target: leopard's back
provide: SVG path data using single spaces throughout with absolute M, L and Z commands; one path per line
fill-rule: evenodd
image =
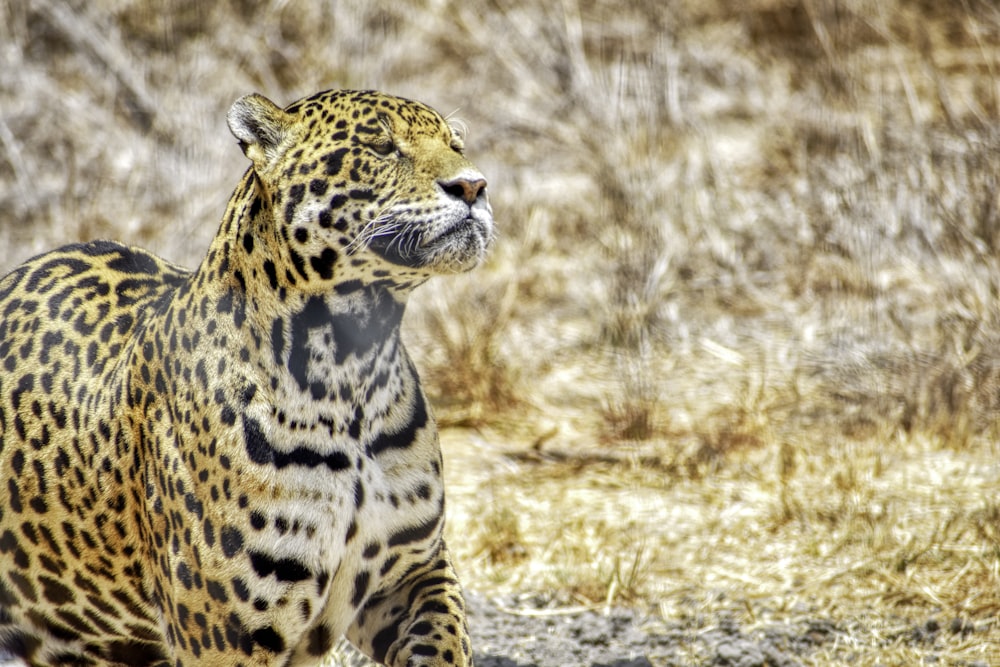
M 37 643 L 39 638 L 21 633 L 15 620 L 30 615 L 33 627 L 45 632 L 50 646 L 37 657 L 58 664 L 60 647 L 103 634 L 111 628 L 154 635 L 158 621 L 133 569 L 141 551 L 134 517 L 124 512 L 131 481 L 120 463 L 130 438 L 121 432 L 120 408 L 127 357 L 144 322 L 182 286 L 189 274 L 143 250 L 105 241 L 71 245 L 39 256 L 16 268 L 0 281 L 0 479 L 4 479 L 0 515 L 0 597 L 0 646 L 29 655 L 23 644 Z M 95 658 L 150 663 L 160 652 L 140 641 L 119 643 Z M 104 589 L 111 592 L 99 606 L 86 603 Z

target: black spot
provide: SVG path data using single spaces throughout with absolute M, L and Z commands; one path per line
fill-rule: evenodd
M 317 595 L 322 596 L 324 595 L 326 586 L 329 581 L 329 572 L 323 571 L 318 574 L 316 578 L 317 588 Z
M 348 192 L 349 199 L 365 201 L 372 201 L 376 198 L 376 194 L 372 190 L 366 189 L 353 189 Z
M 360 478 L 355 480 L 354 490 L 354 494 L 355 502 L 356 509 L 360 509 L 364 503 L 365 495 L 364 486 Z
M 335 291 L 340 295 L 345 295 L 360 291 L 364 288 L 364 284 L 361 280 L 351 280 L 340 282 L 335 286 Z
M 12 465 L 16 476 L 20 476 L 22 473 L 25 460 L 24 453 L 20 450 L 16 450 L 12 458 Z
M 232 311 L 234 296 L 233 290 L 227 290 L 216 305 L 216 311 L 221 314 L 228 313 Z
M 288 194 L 288 199 L 285 206 L 284 215 L 284 219 L 286 223 L 291 223 L 296 208 L 303 198 L 305 193 L 305 186 L 301 183 L 297 183 L 290 188 Z
M 27 598 L 31 603 L 36 603 L 38 599 L 35 589 L 30 580 L 19 572 L 15 571 L 8 572 L 9 580 L 16 586 L 20 593 L 20 597 Z
M 390 547 L 405 545 L 428 538 L 438 527 L 440 523 L 440 516 L 436 515 L 424 523 L 402 529 L 395 532 L 390 536 L 388 543 Z
M 236 279 L 240 286 L 240 292 L 245 293 L 247 288 L 245 279 L 241 270 L 235 270 L 233 273 L 234 278 Z
M 237 554 L 243 548 L 244 540 L 242 532 L 237 528 L 230 525 L 225 525 L 220 532 L 220 543 L 222 547 L 224 555 L 228 558 L 230 558 Z
M 263 268 L 268 278 L 271 289 L 274 290 L 278 288 L 278 279 L 275 264 L 270 260 L 265 260 L 263 264 Z
M 105 643 L 101 655 L 108 663 L 128 665 L 132 667 L 150 667 L 157 664 L 161 664 L 168 659 L 161 645 L 157 643 L 132 639 L 126 640 L 115 640 Z
M 11 396 L 11 403 L 13 408 L 17 410 L 20 406 L 21 400 L 21 395 L 26 392 L 30 392 L 34 389 L 35 381 L 35 376 L 29 373 L 22 376 L 18 382 L 17 388 L 12 391 Z
M 326 655 L 332 649 L 335 638 L 329 628 L 325 624 L 320 624 L 311 630 L 308 637 L 307 650 L 310 655 L 318 657 Z
M 259 213 L 262 207 L 262 201 L 259 196 L 255 196 L 251 204 L 249 212 L 249 216 L 252 218 L 256 217 Z
M 422 621 L 411 626 L 408 631 L 410 635 L 423 636 L 431 634 L 434 628 L 430 622 Z
M 111 269 L 125 273 L 132 274 L 140 273 L 150 275 L 157 275 L 161 272 L 157 261 L 151 256 L 143 252 L 137 252 L 121 246 L 117 251 L 118 257 L 107 262 L 107 266 Z
M 401 430 L 394 432 L 382 431 L 368 447 L 368 451 L 371 456 L 375 456 L 388 449 L 404 449 L 410 446 L 415 440 L 417 431 L 426 426 L 428 417 L 423 397 L 419 392 L 415 395 L 412 413 L 409 421 Z
M 0 553 L 9 553 L 16 550 L 21 551 L 16 536 L 9 530 L 5 530 L 1 536 L 0 534 Z
M 204 512 L 204 505 L 193 493 L 189 492 L 185 494 L 185 501 L 186 509 L 194 514 L 201 520 Z
M 331 198 L 330 202 L 329 207 L 331 211 L 340 208 L 347 203 L 348 199 L 346 195 L 338 193 Z
M 352 420 L 348 426 L 348 433 L 349 437 L 355 440 L 359 440 L 362 427 L 362 423 L 364 416 L 362 407 L 359 403 L 356 407 L 353 415 Z
M 280 365 L 282 362 L 282 358 L 285 346 L 283 326 L 284 322 L 281 318 L 277 318 L 272 321 L 271 336 L 272 353 L 273 355 L 274 363 Z
M 261 530 L 266 524 L 266 520 L 263 514 L 256 510 L 253 510 L 250 515 L 250 519 L 251 527 L 255 530 Z
M 225 642 L 221 631 L 218 626 L 213 625 L 212 632 L 212 637 L 216 650 L 221 653 L 225 650 Z
M 177 577 L 185 588 L 189 590 L 193 587 L 193 577 L 189 567 L 183 560 L 177 566 L 176 571 Z
M 119 335 L 125 335 L 130 329 L 135 319 L 130 315 L 126 313 L 118 315 L 116 319 L 117 328 Z
M 309 277 L 306 271 L 304 258 L 299 253 L 293 250 L 289 250 L 289 256 L 296 271 L 303 278 L 308 280 Z
M 449 608 L 446 603 L 445 603 L 440 600 L 432 599 L 424 602 L 416 611 L 414 615 L 419 616 L 427 614 L 449 614 L 451 610 Z
M 348 148 L 340 148 L 321 157 L 321 159 L 325 165 L 325 175 L 336 175 L 341 171 L 343 163 L 343 159 L 348 153 Z
M 251 635 L 253 642 L 258 645 L 273 653 L 279 653 L 284 650 L 284 644 L 283 637 L 271 626 L 267 626 L 254 631 Z
M 204 535 L 206 544 L 210 547 L 214 546 L 215 540 L 215 535 L 214 526 L 210 519 L 205 519 L 203 528 L 204 530 Z
M 396 640 L 398 636 L 398 624 L 393 622 L 381 630 L 373 637 L 372 642 L 373 653 L 372 656 L 377 663 L 384 663 L 386 654 L 389 648 Z
M 366 571 L 363 571 L 355 576 L 354 591 L 352 597 L 352 604 L 356 609 L 367 594 L 370 578 L 370 573 Z
M 314 271 L 323 279 L 328 280 L 333 277 L 333 267 L 338 258 L 337 252 L 331 248 L 325 248 L 319 256 L 314 256 L 310 259 L 310 263 Z
M 216 601 L 224 603 L 228 601 L 228 597 L 223 586 L 219 582 L 209 579 L 206 582 L 206 589 L 210 597 Z
M 252 462 L 263 465 L 273 463 L 274 457 L 274 450 L 264 434 L 258 421 L 246 415 L 243 416 L 244 436 L 244 443 L 249 457 Z
M 43 596 L 50 602 L 56 605 L 61 605 L 73 603 L 76 599 L 71 589 L 59 581 L 44 575 L 39 575 L 37 580 L 41 583 Z
M 244 580 L 238 577 L 232 579 L 231 583 L 235 594 L 239 599 L 245 602 L 249 600 L 249 590 Z
M 328 181 L 321 179 L 313 179 L 310 184 L 309 189 L 310 193 L 317 196 L 323 196 L 327 192 L 328 186 Z
M 253 641 L 251 637 L 245 630 L 238 616 L 233 612 L 226 621 L 226 639 L 230 648 L 242 650 L 248 656 L 252 654 L 253 650 Z
M 437 655 L 437 650 L 435 646 L 424 644 L 418 644 L 413 646 L 411 650 L 413 654 L 422 656 L 433 657 Z
M 298 465 L 311 468 L 325 466 L 332 471 L 341 471 L 350 468 L 350 460 L 344 452 L 336 451 L 325 455 L 303 445 L 288 452 L 277 451 L 267 439 L 259 423 L 251 417 L 243 415 L 245 447 L 250 460 L 261 465 L 272 465 L 279 469 L 292 465 Z
M 8 503 L 11 509 L 16 513 L 20 513 L 24 510 L 21 501 L 19 487 L 13 479 L 8 479 Z
M 241 394 L 241 405 L 245 406 L 249 404 L 253 399 L 256 395 L 257 391 L 257 386 L 252 384 L 248 384 L 244 389 Z
M 316 401 L 326 398 L 327 394 L 326 385 L 320 381 L 310 383 L 309 390 L 312 397 Z
M 48 506 L 44 498 L 40 496 L 34 496 L 29 502 L 29 504 L 34 511 L 39 514 L 45 514 L 48 510 Z
M 292 558 L 274 559 L 260 552 L 252 551 L 249 554 L 252 567 L 260 578 L 266 578 L 273 573 L 279 581 L 288 581 L 295 582 L 304 580 L 310 577 L 309 571 L 305 564 Z

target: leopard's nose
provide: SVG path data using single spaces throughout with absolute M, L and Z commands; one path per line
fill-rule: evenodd
M 471 178 L 460 177 L 455 179 L 438 181 L 439 186 L 449 195 L 462 200 L 471 206 L 482 194 L 488 184 L 483 177 Z

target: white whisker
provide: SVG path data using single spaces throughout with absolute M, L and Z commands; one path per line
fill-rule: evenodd
M 373 239 L 397 233 L 400 227 L 400 223 L 396 221 L 390 213 L 391 208 L 395 202 L 391 201 L 373 218 L 365 224 L 354 239 L 346 246 L 346 253 L 353 254 L 370 244 Z

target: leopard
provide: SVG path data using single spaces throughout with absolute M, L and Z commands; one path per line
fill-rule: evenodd
M 464 594 L 443 535 L 445 503 L 441 446 L 426 393 L 401 337 L 401 322 L 410 294 L 433 276 L 464 273 L 483 262 L 496 236 L 486 179 L 465 155 L 464 131 L 427 105 L 377 91 L 335 89 L 305 97 L 283 108 L 256 92 L 236 100 L 227 114 L 229 128 L 249 162 L 199 266 L 187 270 L 138 247 L 107 240 L 74 243 L 29 259 L 0 279 L 0 653 L 30 665 L 220 666 L 227 667 L 319 665 L 346 639 L 376 663 L 397 667 L 473 665 Z

